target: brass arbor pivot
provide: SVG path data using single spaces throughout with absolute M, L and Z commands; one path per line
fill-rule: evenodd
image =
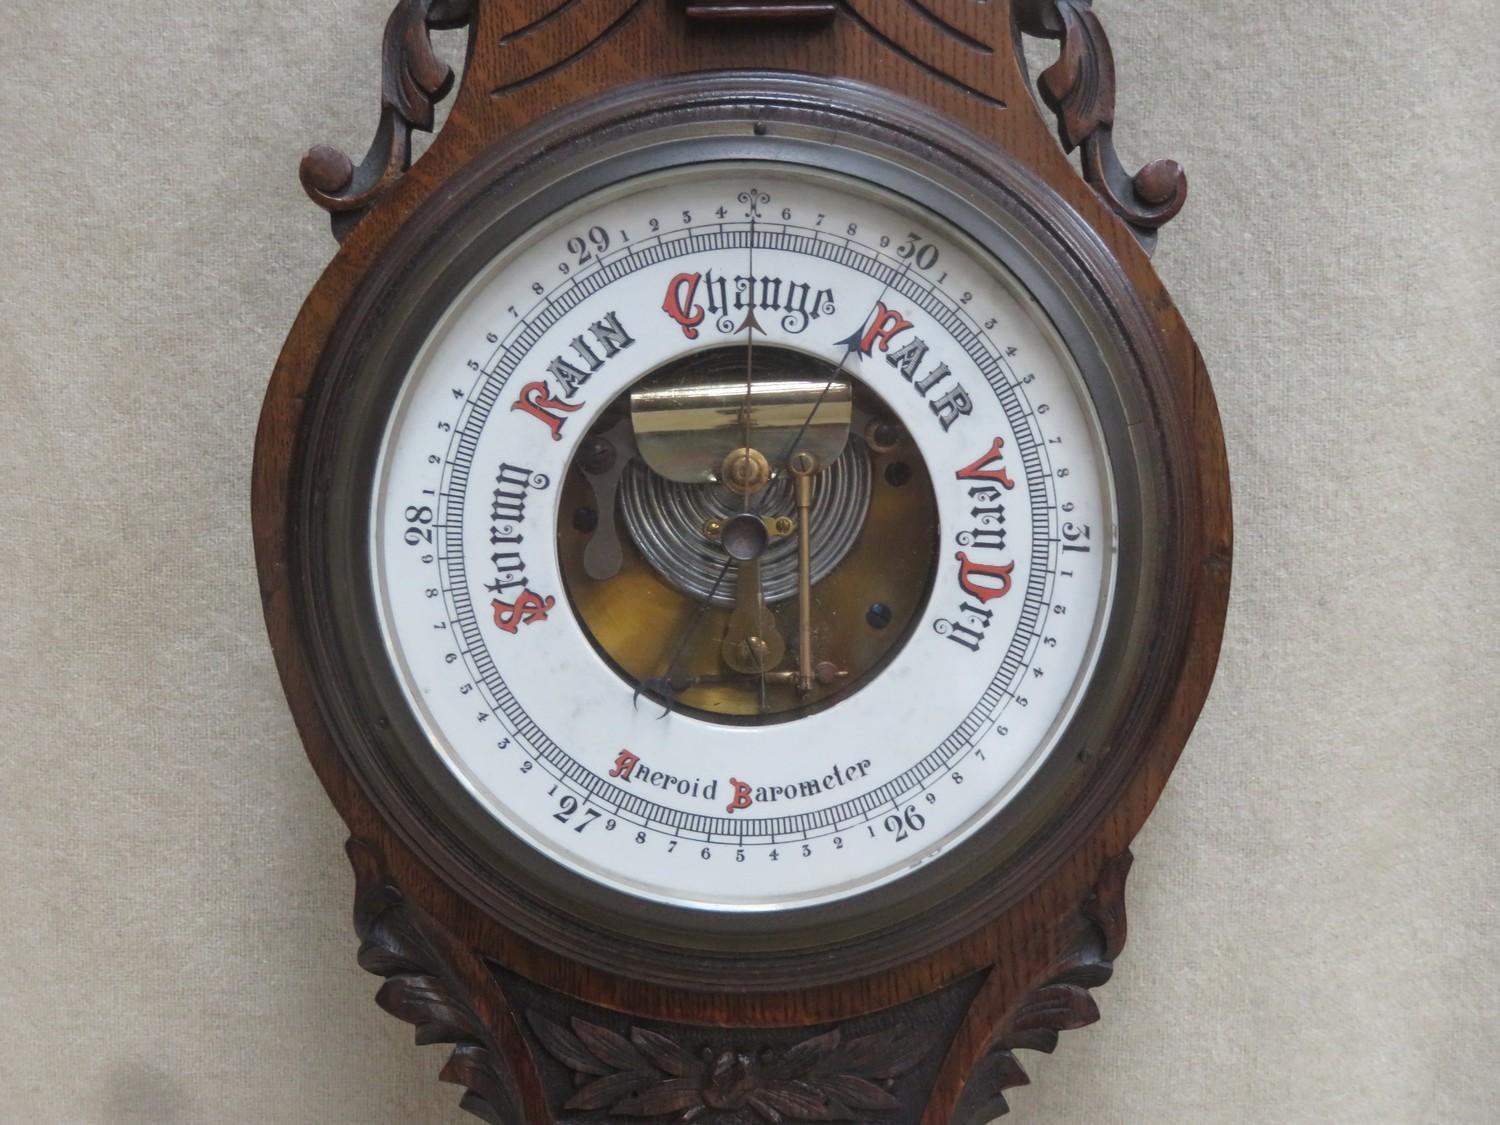
M 730 491 L 742 496 L 750 496 L 762 490 L 771 479 L 772 472 L 769 460 L 758 450 L 746 446 L 732 451 L 725 457 L 719 471 L 720 480 Z

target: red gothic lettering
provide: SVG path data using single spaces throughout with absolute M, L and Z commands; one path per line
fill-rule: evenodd
M 553 397 L 546 381 L 528 383 L 522 389 L 517 401 L 511 405 L 511 410 L 521 410 L 543 422 L 549 427 L 554 441 L 561 440 L 560 431 L 566 418 L 551 411 L 569 413 L 579 410 L 583 404 L 570 404 Z
M 694 299 L 701 275 L 697 273 L 679 273 L 669 283 L 662 308 L 682 329 L 684 336 L 690 340 L 697 339 L 699 335 L 696 326 L 702 323 L 705 318 L 703 307 L 694 305 Z
M 731 814 L 738 810 L 748 809 L 753 802 L 751 796 L 752 791 L 751 786 L 747 783 L 731 777 L 730 783 L 734 790 L 734 797 L 725 810 Z
M 501 630 L 511 634 L 517 633 L 519 626 L 547 620 L 548 613 L 555 605 L 555 598 L 550 596 L 542 597 L 528 589 L 522 591 L 512 604 L 497 599 L 491 600 L 494 611 L 494 622 Z
M 955 477 L 960 480 L 971 479 L 985 479 L 995 481 L 1006 489 L 1013 489 L 1015 484 L 1003 465 L 999 463 L 1002 458 L 1003 438 L 998 436 L 993 439 L 990 449 L 978 459 L 956 472 Z M 993 468 L 985 468 L 992 463 L 995 463 Z
M 985 603 L 993 599 L 1004 596 L 1010 591 L 1012 584 L 1011 574 L 1015 566 L 1014 562 L 998 565 L 976 563 L 970 560 L 965 551 L 960 551 L 955 554 L 961 566 L 959 581 L 965 592 Z M 1000 585 L 991 587 L 980 584 L 977 579 L 982 577 L 997 580 Z
M 871 355 L 877 342 L 882 352 L 889 352 L 891 342 L 896 335 L 913 327 L 912 323 L 903 318 L 900 314 L 891 310 L 882 302 L 878 302 L 872 320 L 857 344 L 860 355 Z

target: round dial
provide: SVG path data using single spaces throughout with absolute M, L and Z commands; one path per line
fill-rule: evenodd
M 781 910 L 841 900 L 898 879 L 958 846 L 1007 806 L 1055 748 L 1094 670 L 1115 583 L 1115 501 L 1104 437 L 1077 365 L 1040 306 L 999 260 L 941 217 L 888 188 L 847 174 L 766 162 L 720 161 L 644 174 L 601 187 L 543 219 L 482 267 L 439 319 L 406 375 L 383 440 L 373 493 L 369 550 L 380 627 L 403 689 L 436 755 L 496 823 L 553 861 L 619 892 L 677 906 L 732 912 Z

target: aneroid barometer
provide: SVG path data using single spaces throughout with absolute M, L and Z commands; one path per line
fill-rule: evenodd
M 343 243 L 295 324 L 266 398 L 255 472 L 255 531 L 270 633 L 309 755 L 351 832 L 361 964 L 384 979 L 380 1004 L 455 1051 L 442 1077 L 466 1087 L 465 1108 L 503 1123 L 834 1121 L 982 1125 L 1006 1110 L 1001 1092 L 1026 1078 L 1014 1057 L 1098 1016 L 1088 989 L 1106 980 L 1123 943 L 1127 846 L 1153 804 L 1205 698 L 1220 638 L 1230 568 L 1227 481 L 1213 397 L 1195 347 L 1147 261 L 1159 229 L 1185 202 L 1186 177 L 1170 160 L 1126 171 L 1112 148 L 1114 62 L 1089 0 L 733 0 L 403 0 L 388 24 L 380 132 L 361 164 L 326 146 L 306 155 L 301 179 Z M 410 143 L 454 81 L 430 33 L 467 27 L 468 57 L 448 123 L 413 168 Z M 1059 55 L 1033 80 L 1019 48 L 1024 34 L 1057 41 Z

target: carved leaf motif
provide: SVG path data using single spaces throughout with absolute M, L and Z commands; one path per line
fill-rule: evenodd
M 435 6 L 427 0 L 403 0 L 387 25 L 384 47 L 384 56 L 388 70 L 382 99 L 415 128 L 430 131 L 435 121 L 435 106 L 451 89 L 454 78 L 453 70 L 434 52 L 428 28 L 428 19 Z
M 847 1120 L 850 1116 L 843 1107 L 831 1104 L 825 1090 L 803 1083 L 775 1084 L 755 1091 L 747 1097 L 748 1104 L 767 1120 L 775 1123 L 785 1119 L 804 1121 L 826 1121 Z
M 663 1036 L 645 1029 L 633 1028 L 631 1034 L 631 1041 L 650 1057 L 653 1062 L 663 1071 L 678 1077 L 687 1077 L 697 1069 L 696 1061 L 680 1047 Z
M 395 976 L 377 991 L 376 1000 L 381 1009 L 415 1026 L 415 1038 L 418 1045 L 460 1041 L 473 1030 L 473 1013 L 454 999 L 445 983 L 434 976 Z
M 331 213 L 334 235 L 342 240 L 378 197 L 390 188 L 411 165 L 411 137 L 414 130 L 431 131 L 435 120 L 435 107 L 452 89 L 454 78 L 451 68 L 436 55 L 431 42 L 430 30 L 465 26 L 472 18 L 473 0 L 399 0 L 386 25 L 383 50 L 382 109 L 374 140 L 358 168 L 346 153 L 329 145 L 314 146 L 304 157 L 298 173 L 305 190 L 315 203 Z
M 819 1083 L 822 1090 L 830 1096 L 855 1109 L 878 1110 L 891 1110 L 900 1108 L 900 1102 L 882 1087 L 867 1079 L 847 1074 L 836 1074 L 823 1077 Z
M 586 1075 L 606 1075 L 610 1073 L 608 1066 L 591 1054 L 576 1037 L 556 1024 L 542 1018 L 533 1013 L 528 1013 L 528 1022 L 543 1045 L 551 1054 L 571 1070 Z
M 1098 16 L 1088 6 L 1069 0 L 1060 0 L 1057 6 L 1064 25 L 1063 45 L 1057 62 L 1042 73 L 1038 80 L 1047 104 L 1058 114 L 1061 139 L 1070 152 L 1099 128 L 1113 126 L 1115 73 L 1112 51 Z
M 1063 923 L 1062 950 L 1022 1002 L 1010 1014 L 996 1032 L 989 1052 L 972 1071 L 952 1117 L 955 1125 L 984 1125 L 1009 1111 L 1003 1091 L 1030 1083 L 1014 1052 L 1024 1049 L 1052 1053 L 1061 1031 L 1083 1027 L 1097 1021 L 1101 1013 L 1088 990 L 1108 982 L 1113 972 L 1113 962 L 1123 948 L 1126 935 L 1124 884 L 1133 859 L 1128 850 L 1104 862 L 1090 896 Z
M 441 1080 L 467 1087 L 461 1106 L 492 1125 L 511 1125 L 520 1121 L 517 1096 L 481 1017 L 466 1003 L 444 950 L 444 937 L 434 922 L 408 900 L 386 871 L 381 855 L 366 842 L 351 839 L 345 847 L 357 878 L 353 922 L 362 942 L 357 960 L 364 969 L 386 979 L 375 997 L 381 1008 L 414 1026 L 417 1044 L 451 1043 L 455 1047 L 441 1072 Z
M 645 1076 L 634 1072 L 623 1072 L 602 1077 L 584 1086 L 565 1103 L 564 1109 L 594 1110 L 603 1109 L 621 1102 L 628 1095 L 635 1093 L 645 1080 Z
M 890 1092 L 895 1081 L 919 1064 L 928 1046 L 919 1037 L 893 1030 L 845 1041 L 837 1028 L 801 1041 L 778 1056 L 767 1050 L 756 1055 L 705 1050 L 698 1056 L 658 1031 L 635 1027 L 626 1035 L 574 1017 L 570 1031 L 531 1010 L 526 1019 L 544 1050 L 571 1071 L 578 1087 L 561 1108 L 568 1111 L 603 1112 L 622 1118 L 647 1118 L 675 1114 L 685 1123 L 718 1112 L 732 1114 L 722 1120 L 746 1120 L 734 1111 L 747 1110 L 771 1125 L 785 1121 L 866 1121 L 865 1114 L 898 1111 L 903 1103 Z
M 1083 1027 L 1097 1021 L 1100 1014 L 1096 1004 L 1084 987 L 1065 983 L 1051 983 L 1036 990 L 1014 1015 L 1010 1023 L 1009 1041 L 1013 1049 L 1027 1049 L 1050 1054 L 1057 1046 L 1059 1032 Z
M 1044 102 L 1057 116 L 1059 137 L 1066 152 L 1081 149 L 1082 170 L 1091 187 L 1133 228 L 1148 251 L 1154 246 L 1156 231 L 1179 213 L 1186 201 L 1187 179 L 1179 165 L 1167 159 L 1150 162 L 1132 176 L 1122 165 L 1113 144 L 1116 70 L 1108 37 L 1089 0 L 1017 0 L 1017 16 L 1021 29 L 1028 34 L 1061 42 L 1058 60 L 1042 72 L 1037 83 Z
M 701 1089 L 696 1081 L 689 1079 L 674 1079 L 662 1082 L 639 1094 L 620 1103 L 627 1108 L 616 1110 L 632 1116 L 658 1116 L 683 1110 L 701 1109 L 704 1105 Z
M 576 1018 L 572 1022 L 574 1031 L 587 1049 L 605 1065 L 614 1069 L 650 1073 L 654 1071 L 653 1064 L 624 1038 L 609 1030 Z
M 873 1078 L 893 1078 L 909 1070 L 917 1064 L 926 1051 L 926 1046 L 916 1039 L 900 1037 L 895 1031 L 884 1031 L 850 1041 L 835 1052 L 826 1065 L 818 1069 L 823 1072 L 835 1071 Z
M 797 1077 L 805 1074 L 831 1053 L 841 1042 L 841 1032 L 836 1028 L 824 1034 L 807 1040 L 790 1049 L 774 1067 L 775 1073 L 785 1077 Z

